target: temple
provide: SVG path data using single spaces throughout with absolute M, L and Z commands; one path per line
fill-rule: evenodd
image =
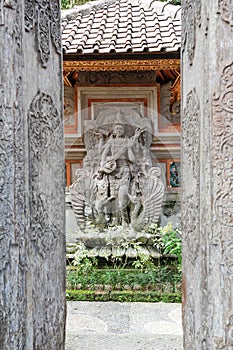
M 160 169 L 162 181 L 165 189 L 165 194 L 162 201 L 162 209 L 159 221 L 163 225 L 170 221 L 177 225 L 180 219 L 180 188 L 181 184 L 180 167 L 180 52 L 181 30 L 180 20 L 181 12 L 181 7 L 172 5 L 167 2 L 140 0 L 117 0 L 105 1 L 101 0 L 78 6 L 71 10 L 65 10 L 62 14 L 62 31 L 65 116 L 64 123 L 65 131 L 66 179 L 67 188 L 77 180 L 77 176 L 81 169 L 87 169 L 88 158 L 91 158 L 91 167 L 90 171 L 97 182 L 106 178 L 101 173 L 100 165 L 101 161 L 98 157 L 98 150 L 109 141 L 115 125 L 120 124 L 128 130 L 127 139 L 132 138 L 137 128 L 142 128 L 146 119 L 150 124 L 150 134 L 147 129 L 145 154 L 147 151 L 149 156 L 143 160 L 143 153 L 135 157 L 145 168 L 150 162 L 150 167 Z M 73 230 L 76 224 L 73 220 L 71 213 L 70 195 L 68 190 L 67 195 L 67 213 L 69 229 Z M 109 206 L 105 206 L 103 225 L 116 219 L 112 212 L 108 215 Z M 138 116 L 143 120 L 142 125 L 135 122 Z M 92 158 L 90 149 L 95 150 Z

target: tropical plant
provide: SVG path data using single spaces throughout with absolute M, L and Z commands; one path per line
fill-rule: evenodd
M 62 0 L 61 3 L 61 8 L 64 9 L 69 9 L 77 5 L 81 5 L 87 3 L 85 2 L 94 1 L 92 0 Z
M 161 236 L 159 240 L 160 245 L 162 250 L 162 253 L 165 254 L 175 255 L 181 268 L 182 258 L 182 243 L 181 232 L 178 228 L 174 229 L 171 223 L 169 223 L 164 227 L 158 228 L 158 230 Z

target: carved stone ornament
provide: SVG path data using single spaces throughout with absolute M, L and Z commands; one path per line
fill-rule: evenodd
M 185 331 L 188 336 L 187 338 L 189 344 L 186 343 L 185 345 L 187 349 L 194 349 L 193 347 L 195 343 L 196 331 L 194 308 L 195 303 L 194 300 L 193 293 L 194 292 L 190 291 L 186 301 L 185 316 L 184 314 L 185 319 L 185 323 L 186 327 L 188 327 Z
M 102 230 L 115 226 L 131 227 L 135 232 L 145 229 L 147 225 L 158 222 L 164 193 L 164 187 L 162 182 L 159 178 L 160 174 L 160 169 L 152 166 L 149 148 L 152 140 L 152 126 L 149 118 L 144 118 L 131 107 L 111 107 L 102 110 L 94 121 L 86 121 L 84 138 L 87 151 L 87 155 L 84 159 L 84 168 L 77 172 L 78 179 L 70 187 L 72 205 L 80 228 L 85 229 L 88 223 L 92 222 L 97 227 Z
M 10 245 L 12 237 L 13 211 L 11 200 L 11 190 L 10 192 L 11 185 L 11 181 L 7 180 L 12 178 L 13 176 L 11 169 L 7 166 L 8 162 L 12 160 L 12 155 L 11 153 L 12 149 L 9 144 L 9 137 L 12 131 L 12 126 L 9 122 L 4 125 L 3 119 L 0 122 L 0 136 L 1 140 L 0 153 L 0 218 L 1 216 L 0 223 L 0 271 L 4 269 L 8 263 L 10 258 L 9 256 L 10 252 Z
M 78 72 L 83 71 L 111 71 L 109 72 L 116 71 L 150 71 L 148 70 L 154 71 L 159 70 L 174 69 L 179 71 L 180 67 L 180 59 L 160 59 L 152 60 L 146 59 L 148 60 L 92 60 L 64 61 L 63 66 L 67 73 L 69 70 L 70 72 L 74 71 Z
M 73 125 L 75 121 L 75 105 L 74 88 L 65 86 L 64 89 L 64 121 L 65 125 Z
M 182 120 L 183 140 L 183 152 L 182 167 L 184 176 L 188 179 L 185 183 L 189 183 L 189 187 L 186 188 L 183 194 L 183 226 L 184 244 L 187 245 L 188 256 L 193 261 L 197 256 L 199 248 L 199 243 L 200 229 L 199 225 L 200 221 L 200 187 L 199 185 L 200 169 L 199 161 L 200 157 L 200 137 L 199 130 L 200 108 L 198 97 L 195 88 L 187 95 L 187 99 Z
M 186 48 L 189 64 L 192 65 L 193 63 L 194 56 L 195 52 L 196 40 L 196 30 L 198 26 L 201 26 L 201 9 L 202 7 L 201 0 L 197 0 L 195 1 L 191 0 L 187 0 L 182 2 L 182 23 L 183 27 L 182 34 L 182 39 L 181 37 L 182 42 L 181 46 L 183 50 Z
M 33 100 L 28 113 L 29 121 L 29 146 L 30 168 L 30 180 L 31 192 L 30 197 L 31 219 L 31 239 L 40 255 L 45 256 L 56 242 L 58 235 L 63 235 L 63 229 L 59 214 L 56 208 L 59 208 L 64 199 L 63 189 L 58 190 L 63 182 L 61 178 L 62 175 L 60 169 L 64 166 L 59 156 L 56 159 L 56 155 L 63 152 L 60 141 L 63 137 L 62 132 L 62 121 L 60 116 L 51 96 L 39 91 L 37 95 Z M 49 160 L 54 164 L 51 167 Z M 53 205 L 51 205 L 51 197 L 53 200 Z
M 214 111 L 212 125 L 213 123 L 213 137 L 215 144 L 215 146 L 212 152 L 212 159 L 214 170 L 213 193 L 215 193 L 213 202 L 214 216 L 214 223 L 217 232 L 214 234 L 219 237 L 217 238 L 222 240 L 222 258 L 228 273 L 233 274 L 233 251 L 232 238 L 233 216 L 233 169 L 232 165 L 233 143 L 233 133 L 232 129 L 233 121 L 233 106 L 232 102 L 233 92 L 233 63 L 223 69 L 220 84 L 220 93 L 215 93 L 213 100 Z
M 53 44 L 59 54 L 61 50 L 60 46 L 61 44 L 60 35 L 60 14 L 59 1 L 57 0 L 50 1 L 46 0 L 35 1 L 33 0 L 25 0 L 25 29 L 28 31 L 35 29 L 36 31 L 36 37 L 39 54 L 41 59 L 42 67 L 46 68 L 48 63 L 49 58 L 51 53 L 51 44 Z
M 230 26 L 233 26 L 233 5 L 232 0 L 219 0 L 219 9 L 220 17 L 221 17 L 223 21 L 230 24 Z
M 213 115 L 213 135 L 215 142 L 215 146 L 213 154 L 213 164 L 216 172 L 215 177 L 216 181 L 214 183 L 214 193 L 216 193 L 214 201 L 214 209 L 217 221 L 219 221 L 223 226 L 231 228 L 233 227 L 233 169 L 232 165 L 233 143 L 233 134 L 232 130 L 233 120 L 233 63 L 225 68 L 221 76 L 220 91 L 219 95 L 215 94 L 213 104 L 214 104 L 215 112 Z
M 216 345 L 216 350 L 222 350 L 229 349 L 229 350 L 233 349 L 233 314 L 228 314 L 227 319 L 224 323 L 225 332 L 225 336 L 222 338 L 217 338 L 217 336 L 214 340 Z
M 171 122 L 171 112 L 170 108 L 171 94 L 171 82 L 167 82 L 169 83 L 163 84 L 161 85 L 160 90 L 160 111 L 161 115 L 169 121 Z
M 125 84 L 148 83 L 152 83 L 150 84 L 156 83 L 156 72 L 154 71 L 135 71 L 129 72 L 125 71 L 121 72 L 110 72 L 104 71 L 106 72 L 80 72 L 79 75 L 77 84 Z

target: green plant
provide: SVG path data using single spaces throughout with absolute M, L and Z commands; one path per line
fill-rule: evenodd
M 150 229 L 154 237 L 154 243 L 159 249 L 164 256 L 161 260 L 153 259 L 140 241 L 134 242 L 125 239 L 119 244 L 119 249 L 115 249 L 115 255 L 107 256 L 99 262 L 98 258 L 88 257 L 88 251 L 84 244 L 77 244 L 74 259 L 67 268 L 67 288 L 70 290 L 79 290 L 98 291 L 99 295 L 98 300 L 113 300 L 114 296 L 109 299 L 108 292 L 121 291 L 142 292 L 139 299 L 143 298 L 144 292 L 169 293 L 181 293 L 181 234 L 179 230 L 173 229 L 171 223 L 163 227 L 151 226 Z M 128 259 L 127 254 L 123 255 L 122 251 L 126 250 L 131 249 L 135 252 L 135 257 Z M 89 295 L 87 300 L 96 300 L 97 297 L 93 296 L 93 293 Z M 86 297 L 82 294 L 78 297 L 85 301 Z M 124 293 L 117 300 L 119 301 L 124 299 Z M 114 246 L 114 242 L 109 242 L 109 246 Z M 178 259 L 171 258 L 171 254 Z M 151 296 L 147 295 L 147 301 Z
M 152 271 L 154 271 L 155 267 L 154 263 L 151 256 L 149 254 L 141 253 L 139 248 L 138 253 L 136 260 L 132 262 L 132 266 L 136 269 L 138 269 L 142 271 L 144 271 L 144 273 L 148 273 Z
M 161 247 L 163 254 L 167 254 L 174 255 L 177 257 L 178 263 L 181 268 L 182 258 L 182 244 L 181 231 L 178 229 L 173 229 L 172 225 L 173 224 L 169 223 L 164 227 L 162 227 L 158 229 L 161 235 L 160 241 Z
M 67 300 L 84 301 L 107 301 L 130 302 L 160 302 L 181 303 L 181 293 L 156 292 L 152 291 L 149 292 L 143 291 L 134 292 L 130 291 L 122 291 L 98 292 L 86 290 L 67 290 L 66 295 Z
M 69 9 L 77 5 L 81 5 L 94 0 L 62 0 L 61 3 L 61 8 L 64 9 Z

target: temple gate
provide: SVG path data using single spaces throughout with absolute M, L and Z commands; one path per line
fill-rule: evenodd
M 233 142 L 233 112 L 232 97 L 233 85 L 232 40 L 228 40 L 232 35 L 232 2 L 215 0 L 195 1 L 183 1 L 182 16 L 183 31 L 182 36 L 182 66 L 183 106 L 182 129 L 183 140 L 182 149 L 182 183 L 183 189 L 182 204 L 183 244 L 183 304 L 184 348 L 188 350 L 206 349 L 211 350 L 230 349 L 233 345 L 232 331 L 233 321 L 232 293 L 233 289 L 232 279 L 233 269 L 232 259 L 233 241 L 232 237 L 233 219 L 233 169 L 232 164 Z
M 64 349 L 65 311 L 65 256 L 64 211 L 63 115 L 60 43 L 60 14 L 59 1 L 6 0 L 0 2 L 0 39 L 1 43 L 0 64 L 1 73 L 0 80 L 0 203 L 0 344 L 1 350 L 23 350 L 42 349 L 53 350 Z

